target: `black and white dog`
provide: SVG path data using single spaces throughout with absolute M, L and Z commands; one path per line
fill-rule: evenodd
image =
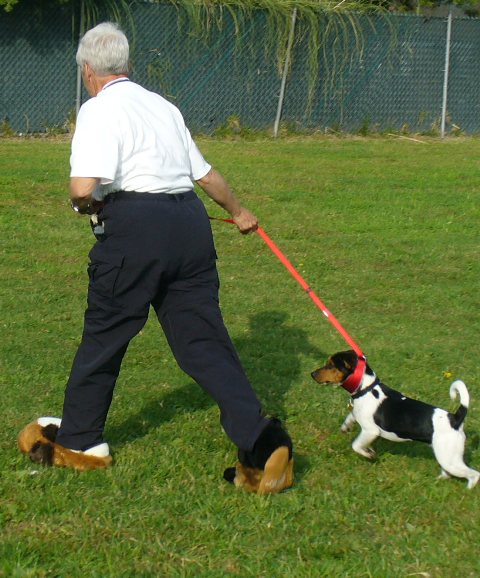
M 383 384 L 367 364 L 364 374 L 354 391 L 350 389 L 352 408 L 341 427 L 342 432 L 350 431 L 356 421 L 361 426 L 361 432 L 352 444 L 353 450 L 363 456 L 373 458 L 376 454 L 370 445 L 379 437 L 398 442 L 417 440 L 431 444 L 435 456 L 441 467 L 440 479 L 452 476 L 468 479 L 468 489 L 474 488 L 480 478 L 480 472 L 468 467 L 464 462 L 465 435 L 463 429 L 463 424 L 469 403 L 469 395 L 466 385 L 460 380 L 454 381 L 450 387 L 450 396 L 453 400 L 458 393 L 460 400 L 460 406 L 454 414 L 426 403 L 409 398 Z M 358 362 L 358 356 L 353 350 L 336 353 L 330 357 L 325 365 L 312 373 L 313 380 L 321 384 L 337 384 L 343 386 L 345 382 L 353 373 Z

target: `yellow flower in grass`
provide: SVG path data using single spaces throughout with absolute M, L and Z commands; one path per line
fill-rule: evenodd
M 445 379 L 451 379 L 453 377 L 453 373 L 451 371 L 447 370 L 442 372 Z

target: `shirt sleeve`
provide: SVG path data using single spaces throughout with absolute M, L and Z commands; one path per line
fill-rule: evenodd
M 188 128 L 186 128 L 186 133 L 188 146 L 188 150 L 191 168 L 191 176 L 194 181 L 198 180 L 205 176 L 212 168 L 210 164 L 206 161 L 195 143 L 192 138 Z
M 81 107 L 77 120 L 75 132 L 72 141 L 72 147 L 70 161 L 71 168 L 70 177 L 91 177 L 100 178 L 101 184 L 108 184 L 114 181 L 118 166 L 120 145 L 118 133 L 113 123 L 109 122 L 109 117 L 108 113 L 96 98 L 92 98 Z

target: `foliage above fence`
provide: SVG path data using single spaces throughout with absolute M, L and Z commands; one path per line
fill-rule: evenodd
M 301 10 L 311 10 L 315 12 L 338 10 L 360 10 L 383 7 L 388 3 L 383 0 L 251 0 L 147 0 L 150 4 L 161 3 L 168 3 L 178 6 L 183 6 L 194 11 L 204 8 L 214 13 L 217 9 L 235 12 L 239 10 L 251 11 L 257 9 L 267 10 L 280 13 L 297 8 Z M 97 14 L 100 10 L 118 14 L 117 10 L 124 10 L 132 7 L 132 3 L 124 0 L 104 0 L 100 2 L 96 0 L 84 0 L 80 2 L 88 13 L 92 15 Z M 0 0 L 0 4 L 7 12 L 12 10 L 18 3 L 24 6 L 38 4 L 38 0 Z M 50 5 L 64 6 L 68 4 L 79 4 L 78 0 L 51 0 Z M 457 4 L 466 0 L 456 0 Z
M 370 131 L 374 130 L 435 131 L 440 119 L 445 65 L 446 20 L 442 18 L 422 18 L 375 13 L 327 12 L 309 7 L 310 0 L 306 0 L 303 11 L 289 11 L 294 2 L 283 2 L 284 12 L 256 8 L 260 2 L 245 7 L 213 2 L 209 5 L 181 0 L 166 2 L 136 2 L 122 23 L 131 41 L 132 79 L 164 95 L 179 106 L 192 130 L 210 133 L 233 122 L 234 127 L 272 128 L 278 106 L 281 81 L 285 72 L 285 99 L 282 111 L 282 122 L 292 130 Z M 68 5 L 47 9 L 36 7 L 34 19 L 30 7 L 21 3 L 13 12 L 0 15 L 0 118 L 3 128 L 16 132 L 32 132 L 70 124 L 77 100 L 75 54 L 79 34 L 80 16 Z M 459 132 L 480 132 L 480 114 L 478 98 L 480 77 L 480 21 L 461 19 L 453 21 L 448 102 L 450 129 Z M 289 66 L 285 68 L 289 34 L 293 29 Z
M 285 9 L 290 10 L 296 7 L 306 6 L 316 10 L 331 10 L 341 8 L 347 10 L 362 10 L 371 6 L 386 9 L 392 12 L 414 12 L 418 14 L 424 8 L 430 8 L 445 4 L 444 0 L 336 0 L 332 1 L 328 0 L 163 0 L 175 4 L 181 3 L 207 7 L 221 6 L 228 9 L 240 7 L 279 10 Z M 124 0 L 104 0 L 100 2 L 96 0 L 83 0 L 87 10 L 93 14 L 100 6 L 114 12 L 119 8 L 132 5 Z M 477 15 L 480 8 L 480 0 L 451 0 L 450 4 L 461 7 L 470 16 Z M 35 0 L 0 0 L 0 4 L 6 11 L 10 11 L 18 4 L 27 5 L 39 2 Z M 51 4 L 63 5 L 68 4 L 74 4 L 76 0 L 51 0 Z M 163 1 L 161 0 L 152 0 L 152 3 Z

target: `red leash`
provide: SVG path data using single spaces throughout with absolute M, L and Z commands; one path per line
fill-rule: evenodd
M 352 394 L 358 390 L 366 368 L 366 358 L 361 349 L 331 312 L 319 298 L 295 268 L 285 255 L 261 227 L 258 227 L 256 232 L 264 241 L 273 253 L 280 261 L 330 322 L 337 330 L 356 353 L 358 357 L 358 362 L 354 371 L 341 386 Z M 222 219 L 209 217 L 212 220 L 217 220 L 229 223 L 234 223 L 233 219 Z

